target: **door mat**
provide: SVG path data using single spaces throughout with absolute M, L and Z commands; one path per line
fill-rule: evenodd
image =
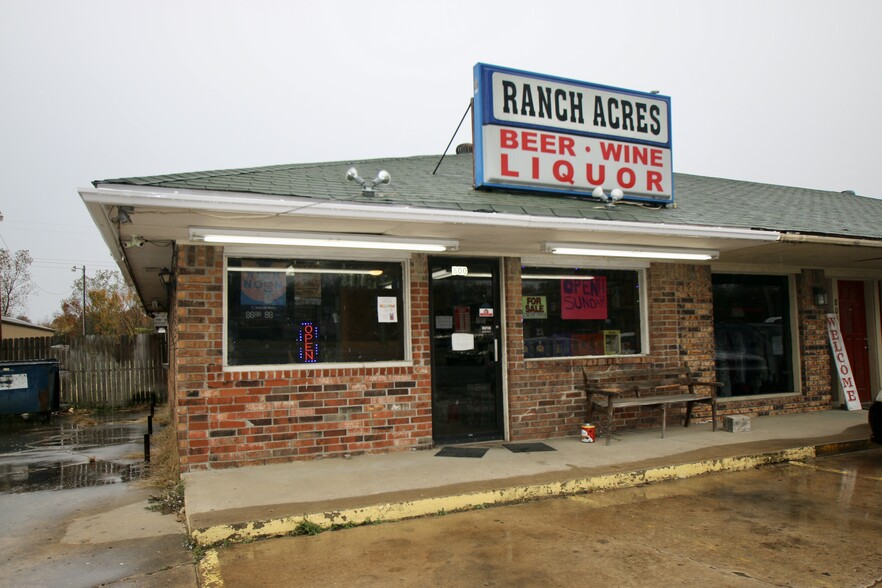
M 457 457 L 478 458 L 482 458 L 488 450 L 487 448 L 473 448 L 448 446 L 443 448 L 434 456 L 439 457 Z
M 541 452 L 542 451 L 556 451 L 554 448 L 540 442 L 534 443 L 503 444 L 504 447 L 515 453 Z

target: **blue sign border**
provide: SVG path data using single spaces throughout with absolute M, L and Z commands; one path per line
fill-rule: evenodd
M 671 150 L 671 166 L 673 171 L 672 129 L 671 124 L 671 100 L 669 96 L 626 89 L 581 81 L 481 63 L 477 63 L 473 69 L 474 90 L 473 117 L 474 166 L 476 188 L 502 188 L 506 190 L 574 195 L 581 197 L 591 197 L 590 193 L 585 191 L 565 190 L 539 186 L 527 186 L 490 182 L 484 181 L 483 152 L 483 126 L 490 124 L 511 127 L 534 129 L 618 141 L 624 141 L 620 136 L 561 129 L 552 125 L 542 125 L 500 120 L 493 116 L 492 75 L 498 72 L 541 80 L 599 90 L 662 101 L 667 105 L 667 126 L 668 136 L 666 142 L 656 142 L 637 139 L 628 139 L 624 142 L 667 148 Z M 660 204 L 670 204 L 674 202 L 675 183 L 672 170 L 670 198 L 655 198 L 624 193 L 627 200 Z

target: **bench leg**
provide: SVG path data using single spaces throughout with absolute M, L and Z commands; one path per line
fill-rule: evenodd
M 613 416 L 613 405 L 611 397 L 608 401 L 608 406 L 607 429 L 607 437 L 606 444 L 607 446 L 611 445 L 612 428 Z
M 666 412 L 667 404 L 662 404 L 662 438 L 665 438 L 666 434 Z
M 717 408 L 715 400 L 711 400 L 712 418 L 712 430 L 715 432 L 717 429 Z
M 693 406 L 693 402 L 687 402 L 686 405 L 686 412 L 685 416 L 684 427 L 688 427 L 690 423 L 692 412 Z

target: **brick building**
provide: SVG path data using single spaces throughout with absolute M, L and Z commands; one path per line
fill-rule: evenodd
M 862 196 L 678 174 L 676 206 L 621 202 L 609 208 L 594 198 L 474 189 L 471 154 L 440 156 L 279 166 L 100 181 L 79 193 L 148 312 L 168 320 L 170 389 L 184 471 L 397 450 L 489 439 L 526 440 L 577 435 L 586 410 L 580 370 L 632 364 L 667 366 L 685 363 L 705 376 L 722 382 L 719 414 L 779 414 L 836 408 L 843 403 L 828 347 L 825 313 L 838 312 L 863 403 L 872 400 L 880 386 L 880 280 L 882 276 L 882 201 Z M 650 409 L 620 414 L 613 426 L 621 430 L 658 424 L 658 413 Z M 386 169 L 393 179 L 371 189 L 346 180 L 348 167 L 371 173 Z M 643 258 L 645 254 L 702 254 L 705 260 Z M 552 253 L 562 245 L 600 249 L 589 253 Z

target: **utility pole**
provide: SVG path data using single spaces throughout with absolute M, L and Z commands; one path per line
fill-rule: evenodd
M 71 270 L 72 271 L 82 270 L 82 279 L 83 283 L 82 292 L 82 335 L 85 336 L 86 334 L 86 266 L 85 265 L 81 266 L 73 266 Z
M 0 298 L 0 341 L 2 341 L 2 298 Z M 1 211 L 0 213 L 0 222 L 4 221 L 3 220 L 3 216 Z M 2 297 L 2 292 L 0 292 L 0 297 Z

